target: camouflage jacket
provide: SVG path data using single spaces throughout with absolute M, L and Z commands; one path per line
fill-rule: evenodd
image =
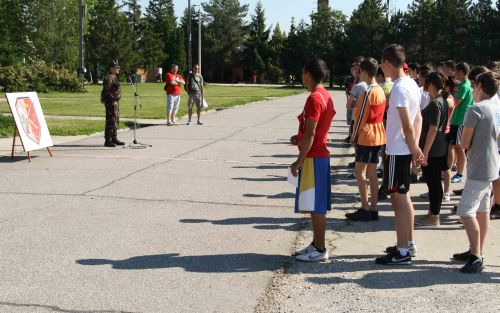
M 101 93 L 101 100 L 102 102 L 111 101 L 116 101 L 120 100 L 121 96 L 121 89 L 119 81 L 117 76 L 112 74 L 108 74 L 104 77 L 103 82 L 103 89 Z

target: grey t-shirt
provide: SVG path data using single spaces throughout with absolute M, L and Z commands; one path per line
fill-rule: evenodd
M 470 146 L 467 152 L 467 178 L 484 182 L 496 180 L 499 175 L 499 167 L 497 139 L 498 130 L 496 118 L 500 113 L 500 109 L 495 99 L 492 98 L 478 103 L 466 112 L 464 123 L 464 127 L 474 128 Z
M 202 75 L 195 75 L 197 76 L 190 75 L 189 77 L 189 81 L 185 83 L 189 84 L 188 85 L 189 94 L 201 94 L 201 87 L 203 84 L 203 79 Z
M 356 114 L 357 104 L 357 103 L 359 96 L 362 92 L 367 90 L 368 89 L 368 85 L 364 82 L 360 82 L 353 87 L 351 91 L 351 94 L 354 98 L 354 104 L 352 114 L 352 118 L 353 122 Z

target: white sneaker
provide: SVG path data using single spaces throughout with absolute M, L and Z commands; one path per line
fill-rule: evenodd
M 310 244 L 306 247 L 300 250 L 296 251 L 294 255 L 296 256 L 299 255 L 305 254 L 310 252 L 317 249 L 316 248 L 312 243 Z
M 305 254 L 297 255 L 295 258 L 296 260 L 306 262 L 319 262 L 326 261 L 329 259 L 329 255 L 327 250 L 325 249 L 324 253 L 319 251 L 315 248 L 314 249 Z
M 450 193 L 444 193 L 443 196 L 443 202 L 450 202 L 451 200 Z
M 169 121 L 167 121 L 166 125 L 168 126 L 172 126 L 173 124 Z

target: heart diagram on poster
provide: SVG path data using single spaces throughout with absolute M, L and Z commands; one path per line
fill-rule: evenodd
M 37 144 L 40 144 L 41 134 L 41 127 L 36 111 L 35 106 L 31 99 L 26 97 L 20 97 L 16 99 L 15 105 L 21 124 L 21 125 L 27 136 Z

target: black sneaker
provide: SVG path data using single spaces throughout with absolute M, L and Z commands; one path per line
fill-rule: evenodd
M 349 136 L 343 140 L 345 143 L 350 143 L 351 140 L 351 136 Z
M 453 255 L 453 259 L 457 261 L 466 262 L 469 260 L 471 255 L 470 250 L 462 253 L 457 253 Z
M 418 183 L 418 177 L 416 173 L 412 173 L 410 176 L 410 182 L 413 183 Z
M 495 204 L 495 205 L 491 210 L 490 215 L 490 219 L 492 220 L 496 219 L 500 219 L 500 205 Z
M 423 175 L 417 179 L 419 180 L 417 181 L 425 183 L 426 181 L 424 176 Z
M 462 195 L 463 191 L 463 189 L 458 189 L 460 190 L 453 190 L 453 193 L 456 195 Z
M 351 168 L 355 168 L 355 162 L 350 162 L 352 163 L 348 163 L 348 167 Z
M 484 264 L 482 259 L 471 255 L 470 259 L 468 261 L 460 270 L 463 273 L 477 273 L 481 272 L 484 268 Z
M 105 141 L 104 146 L 107 147 L 116 147 L 116 144 L 114 142 L 110 141 Z
M 402 256 L 399 251 L 398 249 L 395 254 L 388 253 L 387 255 L 375 258 L 375 262 L 378 264 L 387 265 L 411 265 L 411 257 L 409 251 L 406 256 Z
M 371 215 L 371 220 L 376 221 L 378 221 L 379 220 L 378 211 L 370 211 Z
M 372 216 L 371 212 L 366 210 L 362 208 L 361 208 L 356 211 L 357 212 L 351 213 L 349 213 L 345 214 L 346 218 L 351 221 L 370 221 L 372 220 Z
M 116 145 L 125 145 L 125 143 L 121 141 L 116 138 L 112 139 L 112 142 Z
M 379 178 L 383 178 L 383 173 L 384 175 L 383 169 L 379 168 L 376 170 L 377 176 Z

